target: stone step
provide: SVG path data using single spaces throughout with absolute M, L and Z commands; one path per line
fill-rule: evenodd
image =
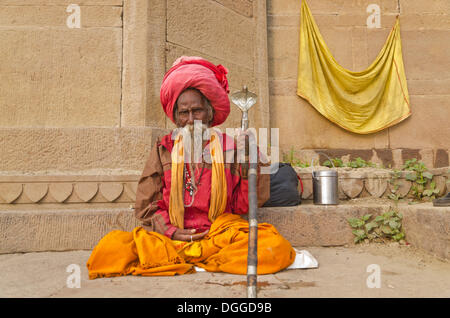
M 81 207 L 77 209 L 64 207 L 59 208 L 54 207 L 37 210 L 33 209 L 14 209 L 0 210 L 0 230 L 1 240 L 0 253 L 34 252 L 41 251 L 91 250 L 105 234 L 113 230 L 130 231 L 141 223 L 135 219 L 133 210 L 128 207 L 114 207 L 92 208 Z M 353 237 L 352 230 L 347 221 L 348 217 L 360 217 L 366 214 L 378 215 L 388 211 L 390 207 L 389 203 L 347 202 L 334 206 L 327 206 L 315 205 L 306 201 L 300 205 L 292 207 L 280 207 L 260 208 L 258 212 L 258 223 L 266 222 L 273 224 L 284 237 L 290 241 L 293 246 L 340 246 L 353 243 Z M 450 259 L 450 207 L 435 207 L 430 203 L 422 203 L 413 205 L 399 204 L 398 209 L 403 215 L 403 227 L 405 231 L 407 242 L 436 256 L 443 259 Z

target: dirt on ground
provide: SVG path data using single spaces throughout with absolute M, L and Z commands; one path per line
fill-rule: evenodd
M 258 276 L 258 298 L 344 297 L 439 297 L 450 298 L 450 263 L 432 256 L 411 246 L 392 244 L 372 244 L 332 247 L 296 247 L 297 249 L 309 251 L 319 262 L 318 268 L 284 270 L 275 274 Z M 235 298 L 247 297 L 246 276 L 221 273 L 198 272 L 193 274 L 171 277 L 153 277 L 131 276 L 89 280 L 86 265 L 91 251 L 69 251 L 65 252 L 47 252 L 0 255 L 0 297 L 109 297 L 214 298 Z

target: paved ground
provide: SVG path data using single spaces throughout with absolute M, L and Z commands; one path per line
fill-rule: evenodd
M 286 270 L 273 275 L 258 276 L 258 297 L 264 298 L 286 297 L 290 298 L 315 297 L 450 297 L 450 263 L 440 260 L 409 246 L 371 244 L 366 246 L 334 247 L 299 247 L 311 252 L 319 262 L 319 268 L 309 269 Z M 211 298 L 246 297 L 246 276 L 217 273 L 198 272 L 194 274 L 172 277 L 136 277 L 132 276 L 89 280 L 85 264 L 91 251 L 68 251 L 66 252 L 47 252 L 0 255 L 0 297 L 58 297 L 75 297 L 79 298 L 102 297 L 153 297 L 172 298 L 176 297 L 199 298 L 207 297 Z M 76 272 L 66 272 L 71 263 L 80 267 L 80 288 L 68 288 L 67 281 Z M 376 267 L 379 266 L 380 288 L 368 288 L 367 279 L 377 276 Z M 369 267 L 372 263 L 375 269 Z

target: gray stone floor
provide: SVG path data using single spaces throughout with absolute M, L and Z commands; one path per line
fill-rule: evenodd
M 341 297 L 450 297 L 450 263 L 441 260 L 408 246 L 371 244 L 366 246 L 334 247 L 299 247 L 312 253 L 319 262 L 319 267 L 314 269 L 305 269 L 285 270 L 275 274 L 258 276 L 258 298 Z M 0 297 L 29 297 L 33 298 L 62 297 L 88 298 L 95 297 L 150 297 L 173 298 L 181 297 L 192 298 L 215 298 L 246 297 L 246 276 L 221 273 L 198 272 L 193 274 L 171 277 L 139 277 L 131 276 L 88 280 L 86 263 L 91 251 L 79 251 L 6 254 L 0 255 Z M 380 269 L 379 274 L 380 288 L 369 288 L 366 280 L 376 276 L 377 272 L 370 269 L 372 263 Z M 69 271 L 71 265 L 80 269 L 80 280 L 79 289 L 69 284 L 76 282 L 71 279 L 77 272 Z

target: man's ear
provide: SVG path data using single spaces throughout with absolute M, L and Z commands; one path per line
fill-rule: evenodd
M 205 97 L 205 104 L 207 108 L 208 112 L 208 121 L 209 125 L 211 125 L 213 121 L 214 117 L 215 111 L 211 104 L 206 99 Z
M 212 123 L 213 121 L 214 115 L 214 111 L 212 107 L 210 107 L 209 113 L 209 117 L 208 119 L 209 123 Z

